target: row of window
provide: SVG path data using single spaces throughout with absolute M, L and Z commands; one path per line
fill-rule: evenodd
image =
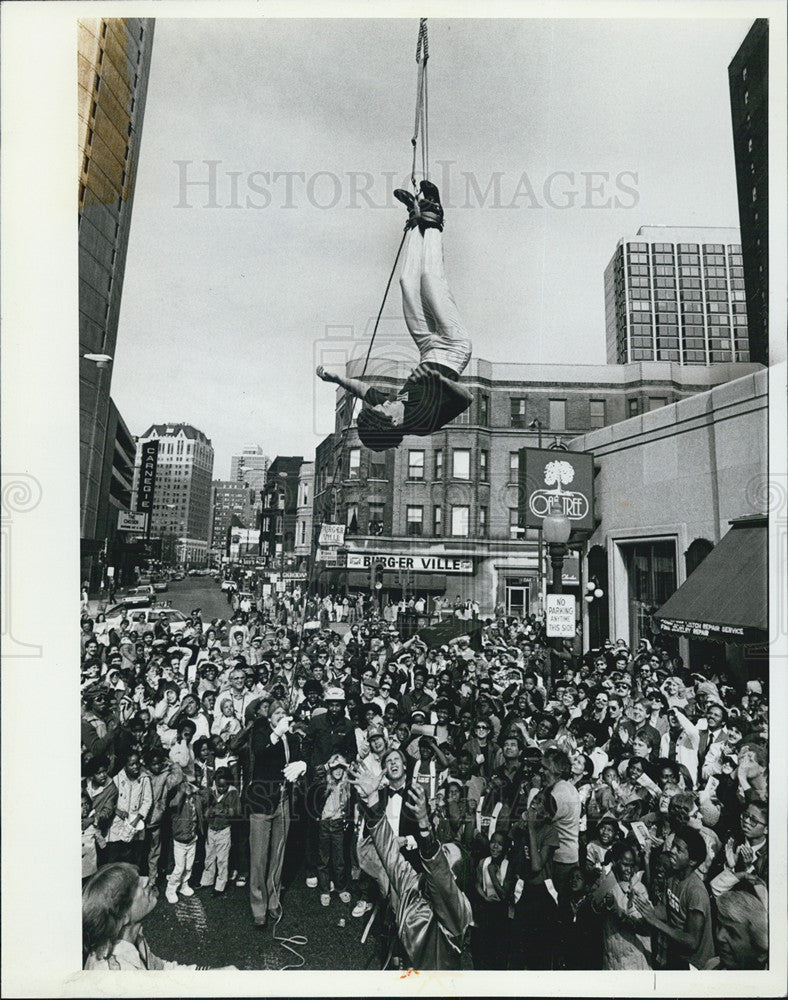
M 471 537 L 471 509 L 469 505 L 451 505 L 449 509 L 448 533 L 450 537 L 463 538 Z M 426 534 L 425 509 L 424 505 L 406 505 L 406 536 L 419 537 Z M 375 534 L 382 530 L 384 509 L 383 504 L 369 504 L 369 516 L 368 533 Z M 477 521 L 473 537 L 487 538 L 489 527 L 488 507 L 480 504 L 477 508 Z M 509 508 L 509 537 L 513 540 L 526 538 L 523 530 L 519 528 L 519 512 L 517 507 Z M 432 510 L 431 533 L 434 537 L 444 537 L 443 506 L 434 506 Z M 346 509 L 346 526 L 352 531 L 359 530 L 358 504 L 347 504 Z

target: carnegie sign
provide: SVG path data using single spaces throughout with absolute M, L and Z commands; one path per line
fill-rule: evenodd
M 403 554 L 382 554 L 366 553 L 347 553 L 347 568 L 367 570 L 375 563 L 381 563 L 385 569 L 421 573 L 473 573 L 473 559 L 413 553 Z
M 141 461 L 137 497 L 137 510 L 148 514 L 152 510 L 154 490 L 155 486 L 159 445 L 158 439 L 145 442 L 142 446 Z
M 571 522 L 573 531 L 594 531 L 593 480 L 593 454 L 524 448 L 520 450 L 520 525 L 529 528 L 540 528 L 545 517 L 555 505 Z

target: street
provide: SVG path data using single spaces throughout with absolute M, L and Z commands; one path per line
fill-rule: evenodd
M 204 625 L 217 618 L 228 619 L 232 614 L 232 609 L 227 600 L 227 595 L 220 588 L 220 583 L 209 576 L 188 576 L 180 581 L 170 581 L 168 591 L 156 595 L 157 601 L 169 601 L 172 607 L 187 614 L 200 607 Z

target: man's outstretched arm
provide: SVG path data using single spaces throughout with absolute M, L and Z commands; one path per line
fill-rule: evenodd
M 341 375 L 328 372 L 322 366 L 318 366 L 316 370 L 318 377 L 327 382 L 331 382 L 335 383 L 358 398 L 363 401 L 370 386 L 365 383 L 357 379 L 348 378 Z

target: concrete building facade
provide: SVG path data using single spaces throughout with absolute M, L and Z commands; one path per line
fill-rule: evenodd
M 315 463 L 306 461 L 300 467 L 298 479 L 294 554 L 302 561 L 308 558 L 311 551 L 313 535 L 313 514 Z
M 83 576 L 91 574 L 94 554 L 105 548 L 106 538 L 98 529 L 99 510 L 108 501 L 100 496 L 105 441 L 113 442 L 109 429 L 110 416 L 111 363 L 98 367 L 85 354 L 114 356 L 126 258 L 154 32 L 154 20 L 134 18 L 107 19 L 97 18 L 78 21 L 78 228 L 80 387 L 80 500 Z
M 604 273 L 607 356 L 609 365 L 654 360 L 693 365 L 750 361 L 742 249 L 738 230 L 718 227 L 692 228 L 661 226 L 642 226 L 635 237 L 621 239 Z
M 597 473 L 594 484 L 597 529 L 588 540 L 582 567 L 583 580 L 597 579 L 605 598 L 584 607 L 586 646 L 595 647 L 606 638 L 623 638 L 634 649 L 642 639 L 652 640 L 655 633 L 653 615 L 728 531 L 731 520 L 763 513 L 768 494 L 767 459 L 768 371 L 762 369 L 642 416 L 580 436 L 570 441 L 571 451 L 592 452 Z M 686 660 L 699 665 L 721 655 L 720 644 L 675 640 Z
M 153 425 L 137 439 L 134 487 L 135 498 L 139 479 L 142 446 L 146 441 L 159 440 L 159 448 L 152 514 L 151 538 L 174 539 L 177 562 L 203 566 L 207 558 L 210 529 L 210 506 L 214 451 L 210 441 L 203 432 L 186 423 L 163 423 Z

